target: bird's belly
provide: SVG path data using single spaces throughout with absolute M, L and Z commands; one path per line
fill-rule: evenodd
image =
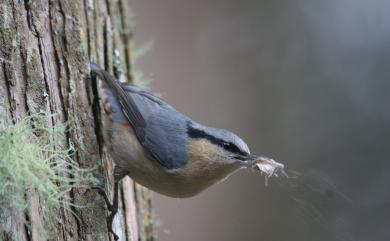
M 180 171 L 170 170 L 163 167 L 155 160 L 151 160 L 145 156 L 142 158 L 128 158 L 125 160 L 121 160 L 119 165 L 126 166 L 125 170 L 127 170 L 126 175 L 130 176 L 134 181 L 154 191 L 167 196 L 181 198 L 190 197 L 195 195 L 218 181 L 211 178 L 208 179 L 181 175 Z
M 211 175 L 201 175 L 189 172 L 184 169 L 176 169 L 170 170 L 160 166 L 160 165 L 157 161 L 148 159 L 133 160 L 127 163 L 132 163 L 131 168 L 128 174 L 134 181 L 154 191 L 167 196 L 179 198 L 184 198 L 191 197 L 199 193 L 214 184 L 225 179 L 230 174 L 234 171 L 221 173 L 214 173 Z
M 171 197 L 182 198 L 190 197 L 195 195 L 218 181 L 214 178 L 209 178 L 205 177 L 201 178 L 197 176 L 183 175 L 181 171 L 167 169 L 161 166 L 156 160 L 150 159 L 145 155 L 138 155 L 138 158 L 131 157 L 127 157 L 127 159 L 119 159 L 119 165 L 127 171 L 126 175 L 130 176 L 134 181 L 158 193 Z

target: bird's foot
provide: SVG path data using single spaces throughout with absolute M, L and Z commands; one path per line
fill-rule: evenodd
M 103 188 L 98 186 L 96 186 L 91 188 L 92 190 L 96 190 L 100 196 L 101 195 L 104 199 L 108 210 L 112 212 L 114 211 L 114 205 L 110 203 L 109 199 L 107 194 Z
M 119 238 L 117 234 L 113 231 L 112 226 L 113 220 L 117 212 L 117 210 L 113 210 L 109 215 L 106 220 L 107 220 L 107 224 L 108 232 L 112 234 L 114 238 L 115 241 L 117 241 Z
M 107 220 L 107 224 L 108 232 L 112 234 L 114 238 L 115 241 L 119 240 L 119 236 L 114 232 L 112 227 L 113 221 L 114 218 L 118 210 L 118 189 L 119 187 L 118 182 L 115 182 L 114 185 L 114 197 L 112 205 L 110 202 L 107 194 L 103 188 L 96 186 L 98 187 L 92 187 L 92 190 L 97 190 L 97 191 L 104 199 L 106 203 L 107 207 L 107 208 L 110 212 L 106 219 Z

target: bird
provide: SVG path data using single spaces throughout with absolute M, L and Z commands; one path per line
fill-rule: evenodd
M 112 204 L 102 188 L 97 188 L 99 193 L 103 196 L 111 213 L 107 218 L 109 230 L 117 240 L 118 236 L 112 231 L 112 222 L 118 208 L 118 182 L 128 174 L 134 181 L 156 192 L 170 197 L 181 198 L 192 197 L 214 184 L 220 182 L 239 169 L 251 167 L 261 156 L 252 155 L 247 144 L 237 135 L 230 131 L 222 129 L 205 126 L 193 120 L 150 92 L 127 82 L 120 82 L 112 75 L 94 63 L 90 63 L 91 74 L 97 82 L 97 90 L 102 116 L 102 130 L 104 142 L 115 164 L 114 171 L 114 196 Z

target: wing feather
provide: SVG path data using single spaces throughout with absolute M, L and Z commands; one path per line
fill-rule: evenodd
M 126 118 L 132 126 L 138 139 L 147 152 L 151 156 L 168 169 L 181 167 L 187 163 L 187 156 L 185 144 L 186 142 L 186 125 L 188 117 L 179 113 L 172 107 L 159 98 L 144 90 L 129 83 L 121 83 L 108 73 L 95 64 L 91 64 L 91 71 L 101 79 L 107 83 L 119 103 Z

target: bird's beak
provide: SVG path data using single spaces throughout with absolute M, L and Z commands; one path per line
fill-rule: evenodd
M 242 166 L 246 168 L 252 168 L 254 164 L 256 161 L 257 160 L 261 159 L 262 158 L 261 156 L 253 155 L 249 155 L 248 157 L 247 155 L 242 163 Z

